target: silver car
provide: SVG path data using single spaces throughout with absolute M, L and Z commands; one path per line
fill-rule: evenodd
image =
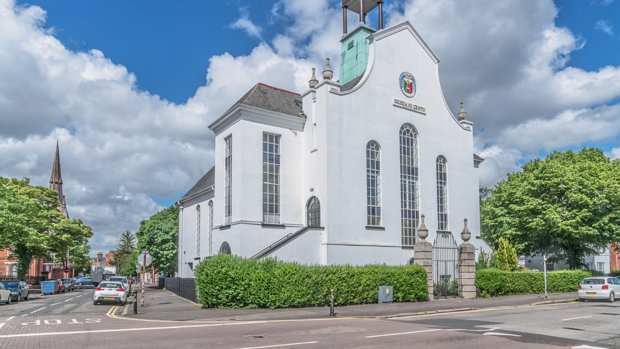
M 127 277 L 121 276 L 110 276 L 108 280 L 106 281 L 118 282 L 122 283 L 126 291 L 126 294 L 129 295 L 131 287 Z
M 618 295 L 620 295 L 620 279 L 613 277 L 590 277 L 582 280 L 579 285 L 578 290 L 578 296 L 579 300 L 584 301 L 588 299 L 595 300 L 607 300 L 613 303 Z

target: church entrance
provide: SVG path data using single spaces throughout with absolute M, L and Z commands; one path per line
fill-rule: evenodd
M 433 272 L 434 292 L 436 297 L 458 296 L 458 280 L 457 276 L 458 262 L 458 247 L 452 233 L 447 231 L 438 231 L 433 246 Z

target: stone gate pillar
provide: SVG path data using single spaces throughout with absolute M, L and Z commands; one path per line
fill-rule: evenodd
M 459 247 L 459 296 L 466 298 L 476 298 L 476 290 L 475 281 L 476 273 L 475 252 L 475 248 L 472 244 L 468 242 L 471 238 L 471 234 L 467 226 L 467 219 L 464 219 L 464 227 L 461 236 L 463 242 Z
M 432 257 L 433 248 L 432 244 L 425 240 L 428 235 L 428 230 L 424 223 L 424 215 L 421 215 L 421 222 L 417 230 L 418 238 L 416 241 L 414 247 L 414 263 L 422 266 L 426 270 L 427 276 L 427 284 L 429 300 L 433 300 L 434 296 L 433 294 L 434 290 L 433 277 L 433 262 Z

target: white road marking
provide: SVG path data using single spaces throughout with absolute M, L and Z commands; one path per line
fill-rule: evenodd
M 7 322 L 14 318 L 16 316 L 12 316 L 8 318 L 4 321 Z
M 254 349 L 273 348 L 277 347 L 294 346 L 301 345 L 314 344 L 318 343 L 317 341 L 313 341 L 311 342 L 303 342 L 291 343 L 283 344 L 269 345 L 263 346 L 251 347 L 237 348 L 240 349 Z
M 76 297 L 74 297 L 64 300 L 64 302 L 67 302 L 75 298 Z
M 422 333 L 431 332 L 442 331 L 442 329 L 429 329 L 427 330 L 423 330 L 406 332 L 394 333 L 384 334 L 376 335 L 366 336 L 366 338 L 374 338 L 391 336 L 404 335 Z
M 0 329 L 6 324 L 4 323 L 0 323 Z
M 56 302 L 58 303 L 54 303 L 49 306 L 53 306 L 63 303 L 61 302 Z
M 50 332 L 32 333 L 20 334 L 0 335 L 0 338 L 34 337 L 42 336 L 65 335 L 87 334 L 100 333 L 128 332 L 141 331 L 158 331 L 172 329 L 199 328 L 210 327 L 231 326 L 268 323 L 266 321 L 247 321 L 249 322 L 227 323 L 210 324 L 190 325 L 156 327 L 132 328 L 111 329 L 97 330 L 63 331 L 65 332 Z
M 487 332 L 482 335 L 502 336 L 520 337 L 521 337 L 521 335 L 511 334 L 507 333 L 495 332 Z
M 32 314 L 42 310 L 48 307 L 42 307 L 42 308 L 35 310 L 29 313 L 30 314 Z
M 591 346 L 587 345 L 581 345 L 579 346 L 571 347 L 574 349 L 605 349 L 607 348 Z
M 582 316 L 580 317 L 567 318 L 560 320 L 563 321 L 569 321 L 578 319 L 582 319 L 594 317 L 592 316 Z

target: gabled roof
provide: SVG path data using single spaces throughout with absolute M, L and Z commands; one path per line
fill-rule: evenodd
M 251 106 L 263 109 L 294 116 L 301 117 L 302 107 L 302 100 L 300 94 L 271 86 L 262 83 L 258 83 L 253 87 L 230 108 L 223 114 L 225 115 L 240 105 L 244 105 Z
M 182 202 L 186 201 L 205 192 L 214 185 L 215 166 L 214 166 L 194 184 L 194 186 L 178 201 Z

